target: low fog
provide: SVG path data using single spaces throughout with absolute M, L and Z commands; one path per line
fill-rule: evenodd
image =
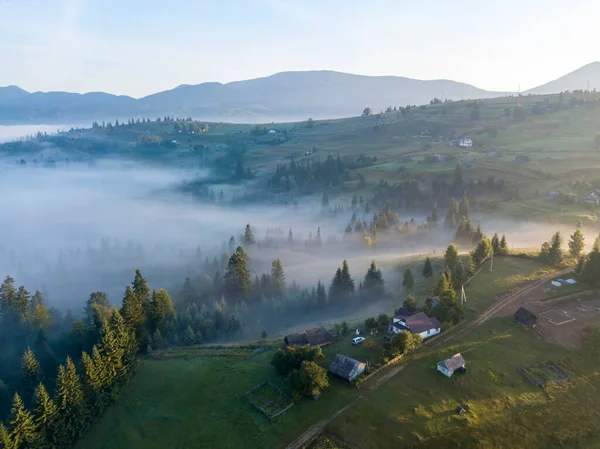
M 323 215 L 317 198 L 299 198 L 297 207 L 285 205 L 233 207 L 228 203 L 243 192 L 243 186 L 213 186 L 216 192 L 223 190 L 224 198 L 216 204 L 207 204 L 178 192 L 176 187 L 195 173 L 155 168 L 118 161 L 99 161 L 96 165 L 62 161 L 50 168 L 40 163 L 17 164 L 13 161 L 4 161 L 0 168 L 0 230 L 0 276 L 10 275 L 30 291 L 42 290 L 51 306 L 79 311 L 91 291 L 106 291 L 113 304 L 120 304 L 125 285 L 131 281 L 135 269 L 140 268 L 152 288 L 165 288 L 173 292 L 180 288 L 186 276 L 194 277 L 202 273 L 206 258 L 221 260 L 223 253 L 229 251 L 227 243 L 232 235 L 238 244 L 246 224 L 250 223 L 261 246 L 249 252 L 252 275 L 268 272 L 272 261 L 279 256 L 283 264 L 289 286 L 294 279 L 299 286 L 312 288 L 319 279 L 327 285 L 343 259 L 347 259 L 353 276 L 358 285 L 373 258 L 381 268 L 389 290 L 396 291 L 403 256 L 441 252 L 451 239 L 451 234 L 443 229 L 427 233 L 425 238 L 409 237 L 401 241 L 379 241 L 375 249 L 345 242 L 343 233 L 352 211 Z M 558 229 L 551 226 L 541 231 L 540 226 L 478 219 L 474 216 L 474 224 L 480 222 L 485 233 L 506 233 L 510 245 L 516 247 L 537 247 Z M 316 235 L 319 227 L 323 246 L 307 250 L 300 241 Z M 277 243 L 286 241 L 290 227 L 297 243 L 291 247 Z M 401 221 L 409 220 L 412 215 L 400 213 Z M 276 244 L 266 245 L 267 237 L 273 238 Z M 422 213 L 414 219 L 423 221 Z

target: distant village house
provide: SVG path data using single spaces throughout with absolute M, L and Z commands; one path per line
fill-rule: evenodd
M 459 141 L 459 146 L 465 148 L 469 148 L 473 146 L 473 142 L 472 139 L 468 138 L 464 138 Z
M 424 339 L 425 339 L 438 334 L 441 332 L 441 326 L 438 320 L 435 318 L 428 317 L 424 312 L 413 314 L 405 309 L 398 309 L 389 327 L 389 331 L 397 334 L 404 330 L 411 332 L 413 334 L 419 334 Z

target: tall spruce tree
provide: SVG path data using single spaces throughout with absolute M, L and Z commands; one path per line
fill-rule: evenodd
M 0 422 L 0 449 L 14 449 L 13 442 L 11 438 L 10 433 L 7 428 L 6 428 L 2 422 Z
M 448 210 L 447 214 L 445 218 L 445 224 L 448 229 L 456 229 L 457 220 L 459 219 L 458 214 L 459 214 L 457 201 L 453 197 L 451 200 L 451 204 Z
M 40 365 L 30 347 L 28 347 L 22 358 L 21 370 L 22 374 L 23 392 L 26 398 L 31 398 L 40 380 Z
M 406 268 L 403 274 L 403 280 L 402 284 L 404 288 L 408 291 L 410 291 L 414 285 L 414 278 L 410 269 L 411 268 Z
M 317 306 L 322 307 L 326 304 L 327 300 L 327 296 L 325 287 L 323 284 L 319 278 L 316 290 L 316 296 Z M 340 273 L 341 275 L 341 270 Z
M 224 277 L 224 287 L 225 293 L 228 298 L 237 302 L 240 302 L 247 297 L 251 290 L 251 284 L 250 275 L 247 266 L 247 257 L 242 247 L 238 247 L 234 253 L 229 259 L 227 268 Z
M 352 294 L 355 290 L 355 286 L 354 281 L 351 276 L 349 269 L 349 264 L 348 266 L 347 260 L 343 260 L 342 269 L 341 275 L 343 291 L 346 294 Z
M 93 314 L 93 305 L 100 306 L 106 309 L 110 309 L 110 303 L 107 296 L 105 292 L 94 292 L 90 294 L 90 295 L 86 303 L 84 311 L 85 311 L 85 315 L 89 318 L 91 318 Z
M 502 237 L 500 243 L 500 255 L 508 255 L 509 251 L 508 245 L 507 242 L 505 235 L 502 235 Z
M 438 215 L 438 211 L 437 204 L 438 203 L 434 202 L 432 210 L 431 218 L 431 222 L 436 223 L 437 223 L 438 219 L 439 219 Z
M 73 362 L 71 358 L 67 357 L 66 364 L 59 366 L 57 381 L 57 388 L 56 401 L 59 411 L 57 415 L 56 428 L 56 434 L 58 446 L 69 447 L 80 437 L 87 424 L 85 419 L 82 387 Z
M 494 254 L 497 254 L 500 250 L 501 249 L 500 245 L 500 241 L 497 233 L 494 233 L 494 234 L 491 240 L 492 248 Z
M 128 284 L 125 290 L 121 311 L 121 314 L 127 325 L 135 332 L 137 343 L 138 345 L 142 345 L 145 339 L 146 314 L 145 313 L 143 303 Z
M 56 405 L 41 382 L 36 389 L 34 397 L 34 416 L 38 440 L 36 441 L 35 449 L 52 449 L 56 447 L 55 440 L 56 422 L 58 410 Z
M 556 232 L 553 236 L 550 242 L 550 246 L 548 256 L 549 262 L 556 265 L 562 262 L 563 258 L 562 243 L 562 238 L 560 232 Z
M 461 219 L 464 217 L 469 219 L 469 204 L 466 192 L 464 192 L 460 202 L 458 206 L 458 218 Z
M 568 242 L 569 248 L 569 252 L 572 257 L 578 258 L 582 253 L 585 246 L 585 239 L 583 234 L 580 229 L 576 229 L 576 230 L 571 236 L 569 243 Z
M 427 257 L 423 267 L 422 274 L 425 278 L 430 278 L 433 274 L 433 266 L 431 261 L 429 257 Z
M 285 276 L 284 272 L 283 267 L 279 258 L 276 258 L 272 263 L 271 276 L 272 288 L 274 296 L 278 297 L 282 297 L 285 292 Z
M 9 421 L 11 427 L 10 438 L 13 449 L 29 449 L 34 445 L 37 440 L 36 428 L 33 416 L 26 408 L 20 396 L 16 392 L 13 399 L 13 401 Z
M 450 244 L 447 248 L 444 257 L 445 266 L 451 271 L 453 270 L 455 266 L 458 262 L 458 247 L 454 244 Z
M 153 290 L 152 295 L 150 310 L 151 323 L 154 330 L 158 329 L 163 333 L 166 325 L 175 318 L 175 309 L 172 301 L 168 293 L 164 289 L 160 289 L 157 291 Z
M 255 244 L 255 238 L 252 230 L 250 224 L 247 224 L 245 230 L 242 241 L 245 247 L 249 247 Z
M 16 304 L 16 314 L 20 323 L 27 323 L 29 320 L 29 309 L 30 295 L 24 286 L 20 286 L 17 291 Z
M 384 290 L 384 280 L 382 276 L 381 270 L 377 268 L 375 263 L 376 262 L 372 261 L 365 275 L 363 284 L 363 288 L 368 292 L 379 296 L 383 294 Z

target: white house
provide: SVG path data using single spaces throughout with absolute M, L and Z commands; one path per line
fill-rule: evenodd
M 473 143 L 472 139 L 468 138 L 464 138 L 459 141 L 459 146 L 461 147 L 465 147 L 465 148 L 474 146 L 473 145 Z
M 390 332 L 397 334 L 404 330 L 406 330 L 414 334 L 419 334 L 424 339 L 431 337 L 440 333 L 441 331 L 441 325 L 437 319 L 428 317 L 425 313 L 421 312 L 416 314 L 408 316 L 397 313 L 389 327 Z
M 268 134 L 273 135 L 277 134 L 276 133 L 276 131 L 272 129 L 268 131 Z
M 454 355 L 450 358 L 437 363 L 437 371 L 441 372 L 448 377 L 451 377 L 456 370 L 464 372 L 466 365 L 465 361 L 462 355 L 459 353 Z

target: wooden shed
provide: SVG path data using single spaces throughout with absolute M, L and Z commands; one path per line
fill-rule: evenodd
M 462 355 L 459 353 L 454 355 L 448 359 L 441 361 L 437 363 L 437 371 L 441 372 L 448 377 L 451 377 L 454 373 L 456 371 L 464 372 L 466 369 L 466 363 Z
M 521 306 L 514 315 L 515 321 L 525 327 L 531 328 L 535 328 L 537 324 L 537 316 L 528 310 Z
M 366 368 L 366 364 L 346 356 L 340 355 L 338 354 L 331 363 L 328 370 L 331 373 L 349 382 L 351 382 L 357 377 L 364 372 Z

